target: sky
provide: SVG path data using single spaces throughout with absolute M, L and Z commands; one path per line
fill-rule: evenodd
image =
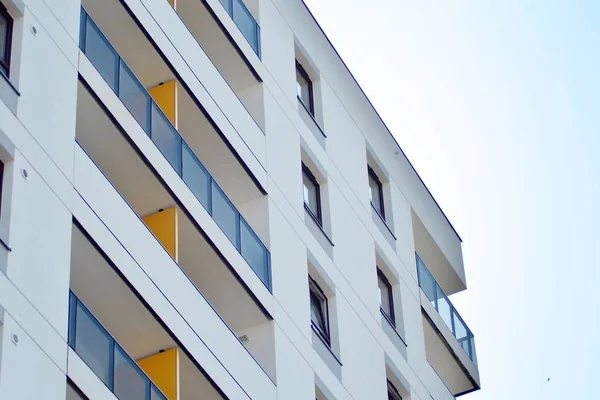
M 468 290 L 450 297 L 475 336 L 483 390 L 461 397 L 466 400 L 535 399 L 600 400 L 600 136 L 600 0 L 552 0 L 305 0 L 305 1 L 462 238 Z

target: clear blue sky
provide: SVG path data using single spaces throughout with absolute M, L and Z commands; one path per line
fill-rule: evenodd
M 483 390 L 463 397 L 467 400 L 500 400 L 513 399 L 575 400 L 600 399 L 600 133 L 600 1 L 506 0 L 416 0 L 306 0 L 308 5 L 464 240 L 463 249 L 469 289 L 451 298 L 475 335 Z

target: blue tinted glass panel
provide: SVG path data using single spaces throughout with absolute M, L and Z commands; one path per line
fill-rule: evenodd
M 217 224 L 222 230 L 237 249 L 237 218 L 238 214 L 236 210 L 219 187 L 213 182 L 212 189 L 212 214 L 213 218 Z
M 149 389 L 149 381 L 137 366 L 133 360 L 127 355 L 119 345 L 115 345 L 114 362 L 114 389 L 113 391 L 117 398 L 131 400 L 147 400 L 146 394 Z
M 470 341 L 470 345 L 471 353 L 469 354 L 472 361 L 477 365 L 477 358 L 475 346 L 474 338 L 472 335 L 469 340 Z
M 79 303 L 77 307 L 75 341 L 75 351 L 94 373 L 107 385 L 109 384 L 110 368 L 110 357 L 112 350 L 112 340 L 106 331 L 101 327 L 90 313 Z
M 166 116 L 162 112 L 156 103 L 152 103 L 151 139 L 175 169 L 180 176 L 181 174 L 181 138 Z
M 241 254 L 255 272 L 267 287 L 269 286 L 267 264 L 267 256 L 266 249 L 260 240 L 256 236 L 245 221 L 243 219 L 240 225 L 241 233 Z
M 209 199 L 210 177 L 207 171 L 201 164 L 193 152 L 186 143 L 183 143 L 182 156 L 182 178 L 187 185 L 204 207 L 207 210 L 209 210 Z
M 257 24 L 253 17 L 242 2 L 241 0 L 233 0 L 233 17 L 234 21 L 242 33 L 248 41 L 256 53 L 258 54 L 258 33 Z
M 220 0 L 220 1 L 223 6 L 227 11 L 230 16 L 231 16 L 232 12 L 231 5 L 231 0 Z
M 469 346 L 470 344 L 468 338 L 464 338 L 460 340 L 458 340 L 461 346 L 469 356 L 470 358 L 470 351 Z
M 431 274 L 427 269 L 421 262 L 417 261 L 419 269 L 419 284 L 422 289 L 431 302 L 435 302 L 437 299 L 437 294 L 436 292 L 437 284 Z
M 441 316 L 448 328 L 452 331 L 452 309 L 446 297 L 442 296 L 438 301 L 438 312 L 440 316 Z
M 167 400 L 167 399 L 159 390 L 156 386 L 152 385 L 151 392 L 150 400 Z
M 466 327 L 455 311 L 453 317 L 454 317 L 455 331 L 455 337 L 460 340 L 467 337 L 467 329 Z
M 75 323 L 76 323 L 77 305 L 77 300 L 73 292 L 69 292 L 69 315 L 68 338 L 68 343 L 70 347 L 74 348 L 76 342 L 75 339 L 76 328 Z
M 121 60 L 120 64 L 119 87 L 119 97 L 123 103 L 140 125 L 146 132 L 149 132 L 149 124 L 150 98 L 145 89 L 125 64 Z
M 117 87 L 117 75 L 119 58 L 117 54 L 90 18 L 87 18 L 86 34 L 85 39 L 85 53 L 88 58 L 101 75 L 116 93 Z

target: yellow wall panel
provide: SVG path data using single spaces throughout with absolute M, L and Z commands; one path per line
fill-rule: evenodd
M 144 217 L 143 220 L 149 228 L 159 240 L 175 260 L 178 261 L 178 222 L 177 207 L 172 207 L 160 212 Z
M 174 126 L 177 128 L 177 82 L 173 80 L 159 85 L 148 90 L 154 100 Z
M 179 349 L 173 348 L 137 361 L 137 363 L 169 400 L 179 400 Z

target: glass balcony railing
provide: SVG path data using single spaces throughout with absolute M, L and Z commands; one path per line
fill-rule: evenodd
M 260 27 L 245 5 L 242 0 L 219 0 L 243 35 L 247 40 L 259 58 L 261 58 L 260 33 Z
M 68 344 L 118 399 L 137 400 L 167 400 L 167 398 L 127 353 L 122 348 L 101 324 L 74 294 L 70 291 L 69 310 L 69 329 Z
M 195 196 L 268 289 L 271 292 L 271 276 L 270 253 L 262 242 L 198 158 L 148 92 L 128 67 L 83 8 L 82 7 L 81 18 L 80 47 L 90 61 L 162 153 Z
M 418 255 L 416 255 L 418 278 L 419 285 L 453 334 L 474 364 L 477 365 L 474 336 L 429 270 L 425 264 Z

